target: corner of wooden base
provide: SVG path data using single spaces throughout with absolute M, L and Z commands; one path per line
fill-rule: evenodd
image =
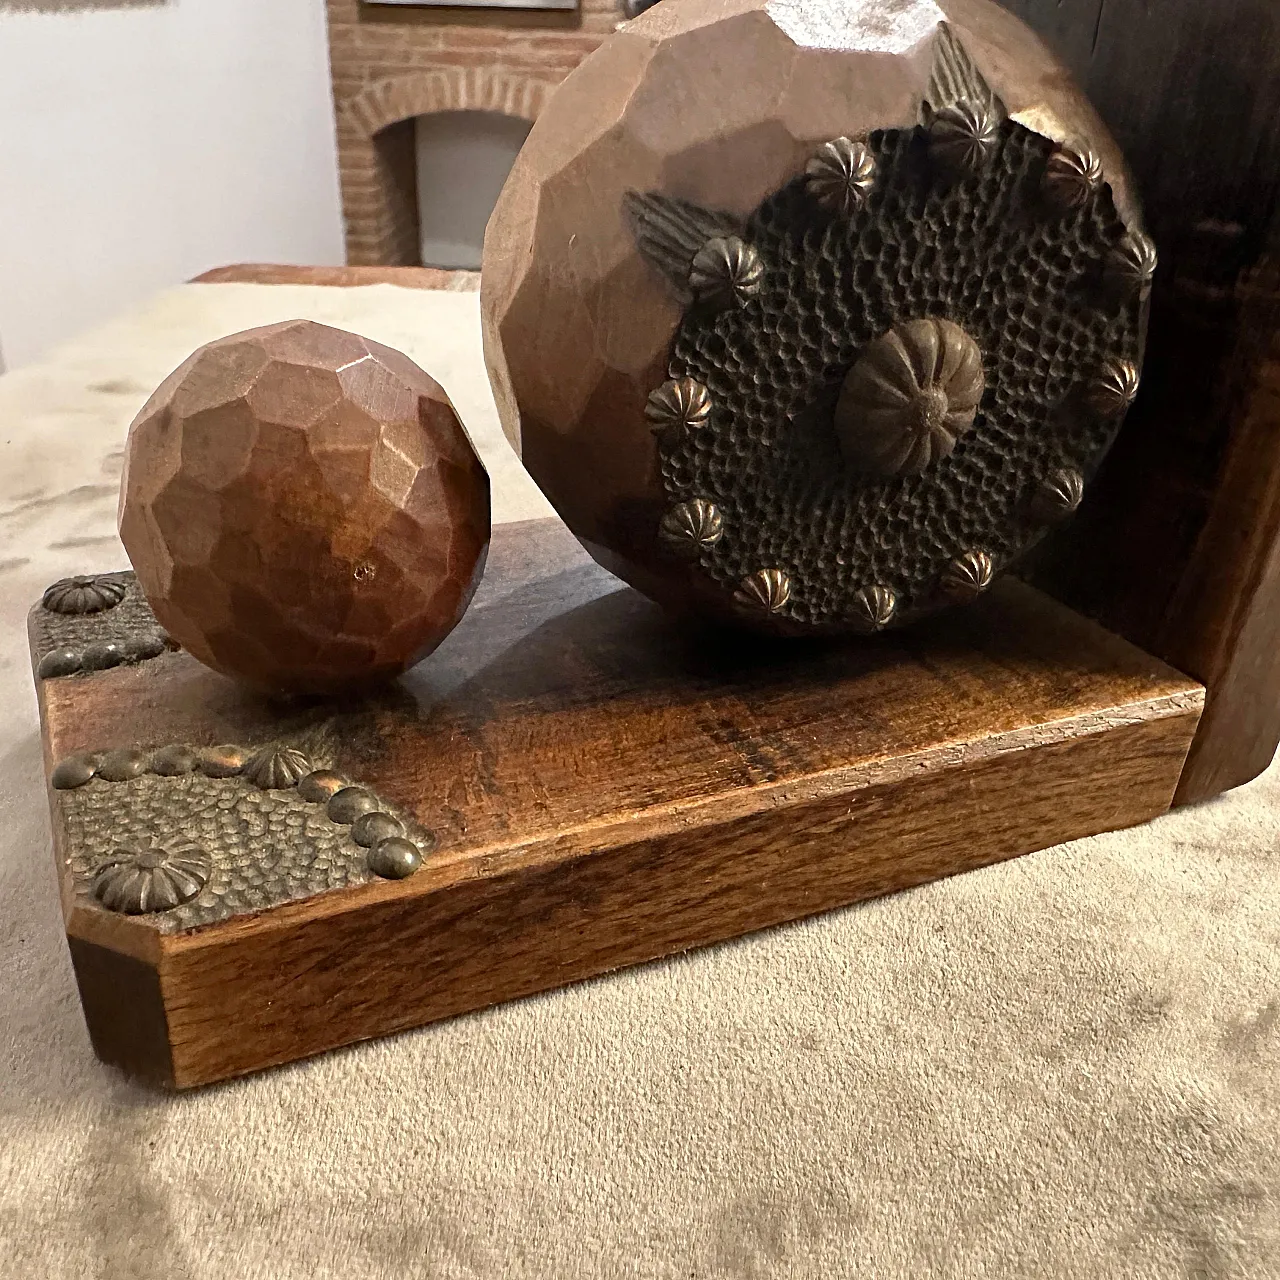
M 106 946 L 68 934 L 68 944 L 94 1053 L 103 1061 L 151 1085 L 171 1089 L 177 1087 L 168 1021 L 159 972 L 151 963 Z

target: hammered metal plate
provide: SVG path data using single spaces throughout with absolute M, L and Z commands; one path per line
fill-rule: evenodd
M 73 789 L 55 791 L 77 903 L 97 910 L 93 884 L 98 868 L 118 850 L 172 849 L 195 850 L 209 863 L 208 881 L 195 899 L 145 918 L 162 934 L 184 931 L 376 879 L 368 866 L 369 850 L 355 842 L 351 826 L 328 818 L 325 803 L 306 801 L 296 787 L 266 791 L 242 777 L 215 778 L 196 772 L 169 778 L 148 772 L 128 781 L 108 782 L 98 776 Z M 387 805 L 379 807 L 394 814 L 418 843 L 430 848 L 431 837 Z

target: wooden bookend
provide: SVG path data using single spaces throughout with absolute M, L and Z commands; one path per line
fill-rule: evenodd
M 922 883 L 1156 816 L 1169 807 L 1203 704 L 1202 687 L 1021 582 L 1004 579 L 977 605 L 873 641 L 777 642 L 679 625 L 594 564 L 557 521 L 498 527 L 487 575 L 470 613 L 434 656 L 381 694 L 352 701 L 269 702 L 148 639 L 154 624 L 129 575 L 113 577 L 116 604 L 67 624 L 38 605 L 30 624 L 36 667 L 54 647 L 116 645 L 122 664 L 39 681 L 58 865 L 69 942 L 94 1047 L 102 1058 L 161 1086 L 184 1088 L 235 1076 Z M 399 828 L 423 854 L 421 868 L 399 880 L 373 875 L 365 842 Z M 327 769 L 361 786 L 329 800 L 334 782 Z

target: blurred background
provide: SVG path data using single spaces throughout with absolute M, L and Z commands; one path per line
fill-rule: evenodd
M 484 221 L 531 122 L 561 79 L 645 0 L 469 0 L 449 5 L 381 0 L 0 0 L 0 351 L 10 369 L 37 360 L 60 341 L 153 293 L 214 267 L 241 262 L 478 268 Z M 1005 0 L 1068 62 L 1132 159 L 1163 260 L 1162 293 L 1190 284 L 1196 296 L 1189 323 L 1227 332 L 1231 318 L 1213 314 L 1274 233 L 1280 157 L 1275 51 L 1280 45 L 1280 4 L 1269 0 Z M 1155 334 L 1154 359 L 1167 343 Z
M 483 226 L 515 154 L 548 92 L 625 15 L 612 0 L 551 0 L 520 9 L 484 3 L 447 8 L 350 0 L 31 0 L 0 0 L 0 351 L 9 369 L 38 360 L 59 342 L 158 291 L 217 266 L 246 261 L 322 265 L 353 263 L 478 268 Z
M 37 8 L 0 4 L 0 347 L 10 368 L 37 360 L 55 344 L 158 290 L 219 264 L 244 259 L 341 264 L 343 243 L 324 8 L 318 0 L 182 0 L 178 3 L 102 7 L 48 3 Z

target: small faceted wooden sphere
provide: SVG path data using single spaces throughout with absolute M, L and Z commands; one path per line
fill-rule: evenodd
M 206 665 L 263 690 L 287 692 L 330 692 L 396 676 L 432 651 L 460 620 L 480 580 L 491 527 L 488 477 L 443 389 L 406 356 L 359 336 L 312 322 L 294 321 L 231 335 L 199 349 L 160 386 L 134 421 L 128 437 L 119 516 L 120 534 L 155 616 L 177 642 Z

